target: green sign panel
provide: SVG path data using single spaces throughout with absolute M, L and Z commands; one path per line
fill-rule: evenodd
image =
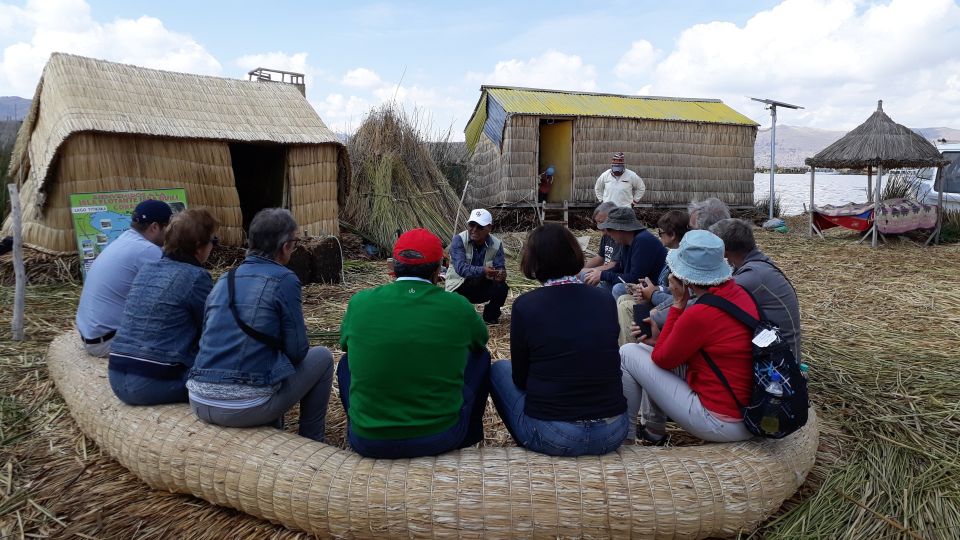
M 148 199 L 160 200 L 169 203 L 175 213 L 186 208 L 187 201 L 185 189 L 180 188 L 172 189 L 139 190 L 93 193 L 70 194 L 70 205 L 77 245 L 82 261 L 82 268 L 84 276 L 98 255 L 114 240 L 131 227 L 133 209 L 142 201 Z

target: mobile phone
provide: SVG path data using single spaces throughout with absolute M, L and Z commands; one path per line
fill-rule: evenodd
M 649 303 L 644 302 L 639 304 L 634 304 L 634 321 L 644 334 L 648 337 L 652 337 L 652 330 L 650 322 L 644 322 L 645 319 L 649 318 L 652 307 Z

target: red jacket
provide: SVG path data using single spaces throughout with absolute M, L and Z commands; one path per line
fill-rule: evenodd
M 749 403 L 752 392 L 752 353 L 751 346 L 752 332 L 736 319 L 717 308 L 695 303 L 682 311 L 672 307 L 652 353 L 653 362 L 663 369 L 673 369 L 683 364 L 688 364 L 687 382 L 707 410 L 725 416 L 740 419 L 742 414 L 728 391 L 704 359 L 701 350 L 705 350 L 727 379 L 741 403 L 745 405 Z M 753 316 L 758 317 L 757 308 L 748 293 L 731 279 L 721 285 L 709 288 L 709 292 L 732 302 Z

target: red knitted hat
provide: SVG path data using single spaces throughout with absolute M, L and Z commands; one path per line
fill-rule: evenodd
M 427 264 L 439 262 L 443 257 L 443 249 L 439 238 L 428 230 L 422 228 L 418 228 L 407 231 L 400 236 L 395 243 L 393 250 L 393 258 L 402 263 L 415 265 L 420 264 Z M 423 257 L 405 257 L 400 254 L 406 251 L 414 251 Z

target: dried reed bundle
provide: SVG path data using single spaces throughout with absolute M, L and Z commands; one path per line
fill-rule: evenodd
M 369 240 L 384 248 L 391 248 L 399 231 L 420 227 L 427 228 L 439 236 L 446 244 L 454 233 L 453 226 L 455 221 L 464 222 L 466 213 L 459 201 L 459 195 L 454 192 L 432 158 L 416 120 L 391 104 L 372 111 L 348 144 L 352 164 L 353 174 L 343 211 L 343 220 Z

